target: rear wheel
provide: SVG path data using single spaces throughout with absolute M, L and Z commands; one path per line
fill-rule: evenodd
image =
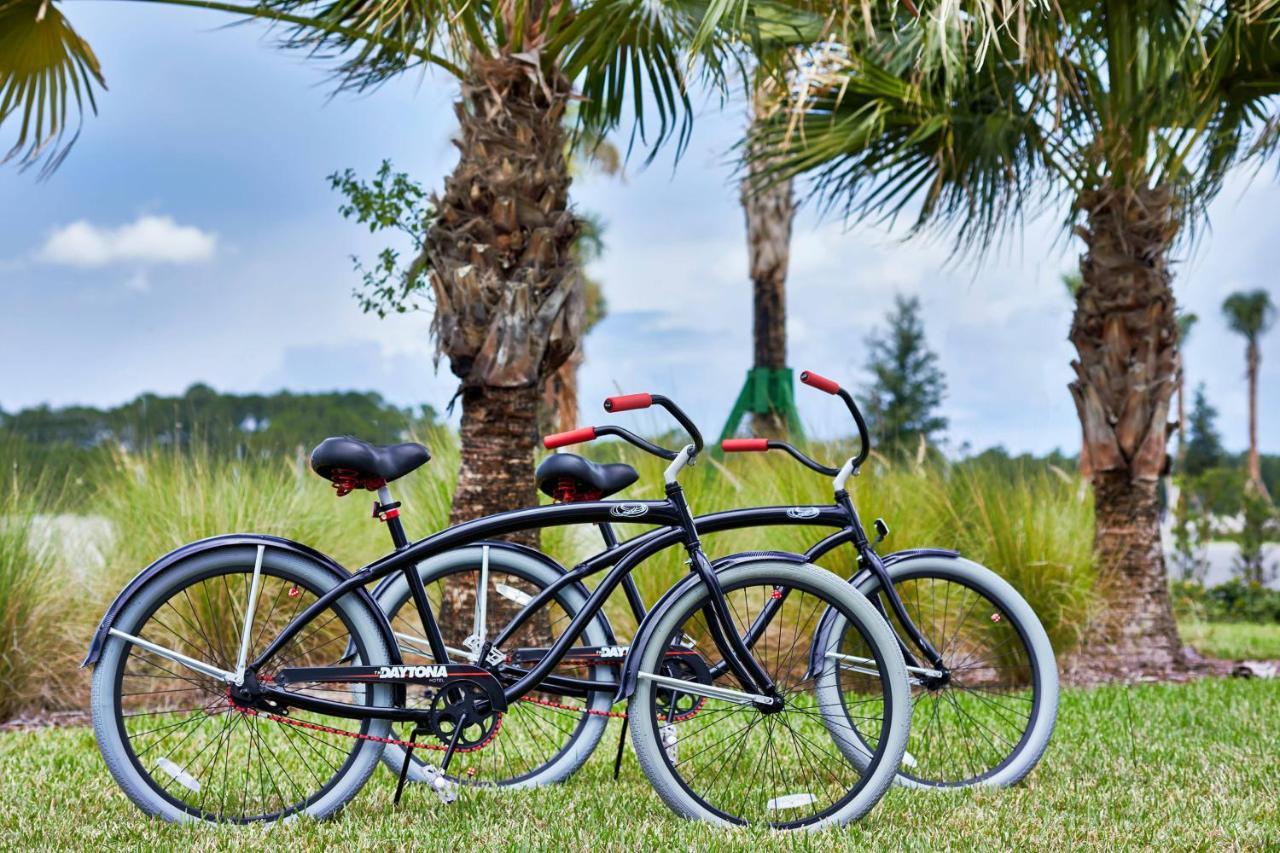
M 480 786 L 532 787 L 560 782 L 576 771 L 594 750 L 605 730 L 614 694 L 613 689 L 574 696 L 550 691 L 532 691 L 511 704 L 488 740 L 475 749 L 453 755 L 448 775 L 459 783 Z M 467 660 L 464 642 L 475 626 L 474 594 L 484 559 L 485 546 L 472 546 L 444 553 L 417 566 L 452 661 Z M 502 547 L 489 546 L 485 636 L 491 640 L 532 597 L 562 577 L 561 573 L 531 556 Z M 378 602 L 391 621 L 405 663 L 435 663 L 405 577 L 401 576 L 379 593 Z M 502 646 L 504 651 L 548 648 L 585 604 L 585 597 L 573 584 L 563 588 Z M 616 665 L 580 659 L 564 661 L 552 671 L 556 675 L 606 682 L 616 681 Z M 575 645 L 601 647 L 610 642 L 602 616 L 591 621 Z M 410 781 L 430 781 L 428 766 L 439 759 L 416 749 L 409 765 Z M 404 762 L 404 749 L 392 743 L 384 751 L 383 760 L 398 775 Z M 436 697 L 430 689 L 410 688 L 409 706 L 430 706 Z M 457 589 L 470 592 L 465 608 L 457 607 Z M 518 674 L 504 675 L 504 683 L 513 683 Z
M 982 566 L 961 558 L 924 556 L 890 565 L 889 572 L 909 617 L 941 655 L 948 672 L 946 679 L 931 678 L 926 672 L 909 671 L 913 701 L 911 736 L 898 781 L 905 786 L 931 789 L 1012 785 L 1024 778 L 1037 765 L 1053 733 L 1058 705 L 1058 680 L 1055 657 L 1049 639 L 1031 607 L 1006 581 Z M 879 580 L 871 575 L 857 587 L 870 599 L 882 598 Z M 890 624 L 903 640 L 908 636 L 895 616 L 890 615 Z M 850 760 L 865 761 L 861 749 L 849 750 Z M 928 663 L 919 661 L 919 669 L 928 669 Z
M 279 721 L 232 702 L 229 684 L 113 634 L 106 643 L 93 676 L 92 707 L 96 739 L 110 771 L 127 795 L 145 812 L 172 821 L 264 822 L 303 813 L 319 818 L 332 814 L 356 794 L 376 766 L 383 744 L 366 738 L 384 737 L 390 729 L 385 721 L 344 719 L 293 708 Z M 147 582 L 118 616 L 112 627 L 132 636 L 228 672 L 235 671 L 257 549 L 248 546 L 218 549 L 179 562 Z M 265 682 L 280 668 L 294 666 L 370 666 L 390 663 L 377 615 L 361 598 L 351 593 L 324 609 L 258 673 Z M 338 582 L 331 572 L 300 556 L 267 547 L 250 630 L 249 660 L 265 649 L 284 626 Z M 361 706 L 391 705 L 390 688 L 302 682 L 289 685 L 292 692 Z

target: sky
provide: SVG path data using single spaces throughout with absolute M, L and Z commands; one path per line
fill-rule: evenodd
M 397 404 L 446 406 L 457 385 L 444 362 L 436 370 L 425 312 L 381 319 L 361 312 L 353 296 L 352 254 L 370 258 L 387 240 L 342 219 L 325 176 L 348 167 L 368 177 L 385 157 L 428 187 L 439 188 L 455 162 L 452 78 L 413 72 L 366 95 L 335 95 L 323 64 L 275 49 L 262 26 L 233 26 L 212 13 L 104 0 L 78 0 L 61 6 L 99 55 L 109 87 L 62 168 L 45 182 L 8 164 L 0 172 L 0 409 L 79 403 L 112 406 L 145 391 L 174 395 L 198 380 L 231 392 L 376 390 Z M 858 388 L 865 386 L 866 339 L 899 294 L 919 296 L 928 337 L 947 376 L 948 446 L 1040 452 L 1078 447 L 1078 426 L 1070 394 L 1070 306 L 1059 276 L 1075 268 L 1081 245 L 1047 216 L 978 264 L 950 262 L 946 243 L 903 240 L 904 229 L 846 223 L 804 206 L 795 224 L 788 294 L 790 363 Z M 605 220 L 606 251 L 590 272 L 603 283 L 609 314 L 588 337 L 581 379 L 582 423 L 604 423 L 597 400 L 616 392 L 658 391 L 686 404 L 705 433 L 718 434 L 749 366 L 751 317 L 744 230 L 730 155 L 745 120 L 741 103 L 705 102 L 699 109 L 690 146 L 678 164 L 666 151 L 647 167 L 635 156 L 621 179 L 588 173 L 574 180 L 573 203 Z M 1178 303 L 1201 318 L 1183 354 L 1189 383 L 1205 382 L 1228 448 L 1245 446 L 1244 342 L 1227 329 L 1218 306 L 1231 290 L 1265 287 L 1280 302 L 1280 188 L 1269 170 L 1235 176 L 1210 210 L 1211 230 L 1174 265 Z M 1279 328 L 1263 341 L 1261 446 L 1280 454 L 1280 332 Z M 813 434 L 845 432 L 848 420 L 827 396 L 798 388 L 801 414 Z

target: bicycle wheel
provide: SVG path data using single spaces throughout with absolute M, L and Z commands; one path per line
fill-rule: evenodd
M 614 690 L 568 696 L 550 691 L 533 691 L 510 705 L 489 740 L 474 750 L 456 753 L 450 762 L 449 777 L 464 785 L 531 787 L 561 782 L 581 766 L 599 743 L 607 724 Z M 475 628 L 475 593 L 484 557 L 484 546 L 471 546 L 442 554 L 421 563 L 418 568 L 452 660 L 466 660 L 469 653 L 463 643 Z M 532 597 L 562 577 L 556 570 L 531 556 L 501 547 L 489 547 L 485 634 L 490 641 Z M 574 585 L 567 585 L 502 647 L 508 652 L 520 650 L 531 659 L 529 652 L 548 648 L 585 604 L 585 597 Z M 379 593 L 377 602 L 391 620 L 405 663 L 435 662 L 406 580 L 402 576 Z M 615 683 L 617 667 L 603 664 L 601 656 L 571 656 L 553 670 L 553 674 Z M 603 647 L 610 641 L 602 615 L 589 623 L 576 646 Z M 413 781 L 430 781 L 431 752 L 415 749 L 407 778 Z M 391 743 L 383 754 L 383 762 L 398 775 L 403 765 L 404 749 Z M 429 707 L 435 698 L 433 689 L 410 689 L 408 700 L 410 707 Z M 517 677 L 514 670 L 507 670 L 503 683 L 513 683 Z M 458 590 L 469 594 L 459 603 Z
M 949 675 L 941 680 L 924 671 L 910 671 L 913 699 L 912 734 L 898 782 L 910 787 L 933 788 L 1012 785 L 1024 778 L 1036 766 L 1049 743 L 1057 717 L 1058 681 L 1055 657 L 1047 635 L 1031 607 L 1008 583 L 986 568 L 965 559 L 924 556 L 890 565 L 889 573 L 911 619 L 942 656 Z M 871 576 L 858 587 L 869 599 L 881 594 L 879 579 Z M 896 617 L 891 615 L 889 622 L 903 639 L 907 636 Z M 850 760 L 865 760 L 861 749 L 848 750 Z
M 386 721 L 349 720 L 291 708 L 286 716 L 256 713 L 236 705 L 230 698 L 230 685 L 114 634 L 107 642 L 93 675 L 92 708 L 97 742 L 110 771 L 123 790 L 144 812 L 172 821 L 268 821 L 303 813 L 316 817 L 328 817 L 354 796 L 375 768 L 383 745 L 371 739 L 387 735 Z M 250 595 L 257 547 L 221 548 L 180 561 L 141 587 L 113 625 L 127 634 L 226 671 L 234 671 Z M 375 611 L 355 595 L 346 595 L 323 611 L 259 671 L 259 679 L 269 681 L 276 670 L 288 666 L 371 666 L 391 663 Z M 264 650 L 286 624 L 336 584 L 333 574 L 301 556 L 269 547 L 265 550 L 250 635 L 250 658 Z M 391 704 L 390 687 L 303 682 L 289 685 L 290 691 L 365 706 Z
M 634 748 L 645 772 L 664 801 L 681 816 L 726 824 L 764 823 L 783 829 L 840 824 L 860 818 L 876 804 L 892 781 L 907 740 L 909 697 L 901 654 L 890 630 L 866 599 L 834 575 L 807 564 L 769 559 L 724 568 L 718 574 L 736 628 L 743 637 L 767 604 L 781 607 L 751 649 L 754 656 L 773 680 L 783 701 L 780 709 L 767 712 L 740 699 L 704 694 L 705 702 L 695 714 L 674 715 L 683 691 L 660 678 L 671 647 L 697 649 L 716 678 L 710 685 L 742 692 L 742 685 L 721 663 L 705 611 L 709 592 L 701 583 L 690 587 L 669 604 L 641 649 L 637 682 L 629 710 Z M 866 733 L 874 733 L 871 760 L 860 766 L 845 761 L 837 742 L 848 734 L 832 733 L 824 721 L 824 702 L 833 702 Z M 830 663 L 837 654 L 860 656 L 876 663 L 861 683 L 838 696 L 820 698 L 817 685 L 834 670 Z M 833 624 L 840 630 L 819 635 L 815 632 L 829 607 L 839 614 Z

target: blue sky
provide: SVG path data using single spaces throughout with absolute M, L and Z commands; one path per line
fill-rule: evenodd
M 382 243 L 340 217 L 324 176 L 348 166 L 367 176 L 385 157 L 430 187 L 438 187 L 454 163 L 451 79 L 413 74 L 365 96 L 333 96 L 322 66 L 272 48 L 260 26 L 226 27 L 218 16 L 131 3 L 82 0 L 62 7 L 98 52 L 110 87 L 64 166 L 47 182 L 8 166 L 0 170 L 0 376 L 0 408 L 11 410 L 40 403 L 115 404 L 146 390 L 175 394 L 197 380 L 231 391 L 373 389 L 402 404 L 446 404 L 455 386 L 446 364 L 435 373 L 425 314 L 379 319 L 361 313 L 352 297 L 351 254 L 371 255 Z M 951 447 L 1003 445 L 1014 451 L 1076 447 L 1078 430 L 1068 391 L 1070 307 L 1058 277 L 1075 265 L 1079 241 L 1060 239 L 1054 221 L 1032 223 L 1014 246 L 991 254 L 980 267 L 950 265 L 946 245 L 900 241 L 893 231 L 820 218 L 807 208 L 796 223 L 789 299 L 791 363 L 860 386 L 866 338 L 899 292 L 921 296 L 929 338 L 947 372 Z M 610 314 L 587 341 L 582 422 L 601 422 L 596 400 L 615 391 L 652 390 L 686 401 L 706 432 L 717 431 L 739 388 L 750 354 L 750 304 L 742 221 L 727 155 L 743 124 L 743 107 L 701 109 L 689 151 L 675 170 L 667 156 L 646 169 L 634 161 L 623 180 L 587 174 L 574 182 L 575 203 L 607 221 L 607 252 L 592 271 L 604 283 Z M 1245 444 L 1244 344 L 1224 328 L 1218 305 L 1233 289 L 1265 287 L 1280 299 L 1280 189 L 1268 171 L 1234 178 L 1212 209 L 1212 231 L 1176 267 L 1178 300 L 1202 318 L 1185 354 L 1188 379 L 1206 382 L 1229 447 Z M 1280 453 L 1280 334 L 1279 329 L 1264 341 L 1262 445 Z M 828 398 L 800 389 L 802 416 L 819 434 L 844 429 Z

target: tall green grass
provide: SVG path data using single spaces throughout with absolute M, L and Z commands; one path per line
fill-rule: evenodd
M 0 721 L 27 710 L 65 707 L 75 694 L 77 682 L 75 651 L 86 602 L 81 584 L 61 573 L 52 539 L 43 529 L 48 505 L 58 501 L 41 481 L 24 481 L 17 471 L 9 470 L 0 481 Z
M 353 570 L 391 550 L 386 528 L 372 520 L 369 493 L 353 493 L 337 501 L 331 487 L 311 472 L 304 451 L 274 459 L 231 460 L 200 448 L 180 452 L 158 448 L 138 454 L 116 450 L 112 464 L 101 473 L 89 509 L 110 519 L 119 534 L 102 581 L 114 590 L 153 560 L 192 540 L 228 533 L 247 532 L 275 535 L 310 544 Z M 411 536 L 423 536 L 442 528 L 447 522 L 457 467 L 456 442 L 444 431 L 423 437 L 433 450 L 433 462 L 393 486 L 396 497 L 404 503 L 403 517 Z
M 889 459 L 875 455 L 858 478 L 850 480 L 849 489 L 868 530 L 873 519 L 883 516 L 892 531 L 880 552 L 927 546 L 954 549 L 1008 579 L 1039 614 L 1056 648 L 1063 652 L 1076 644 L 1093 608 L 1095 579 L 1092 559 L 1093 513 L 1091 492 L 1078 477 L 1050 467 L 1015 467 L 968 463 L 953 465 L 935 459 Z M 704 458 L 682 478 L 691 506 L 697 514 L 751 506 L 832 503 L 831 479 L 810 471 L 782 454 L 744 454 L 719 460 Z M 833 529 L 798 525 L 726 532 L 704 536 L 705 551 L 713 557 L 751 550 L 805 551 Z M 634 575 L 644 597 L 650 603 L 687 572 L 683 550 L 674 547 L 643 564 Z M 663 461 L 628 448 L 610 448 L 599 456 L 629 462 L 641 472 L 640 481 L 623 495 L 635 499 L 661 499 Z M 594 530 L 566 529 L 544 533 L 543 548 L 569 566 L 602 547 Z M 841 547 L 823 559 L 823 567 L 847 577 L 856 569 L 852 548 Z M 609 608 L 610 621 L 625 632 L 635 625 L 619 595 Z M 816 459 L 846 459 L 852 448 L 842 443 L 810 447 Z M 649 529 L 639 524 L 618 527 L 631 536 Z
M 182 544 L 207 536 L 246 531 L 278 535 L 306 542 L 354 570 L 391 549 L 385 527 L 370 520 L 371 496 L 362 492 L 334 501 L 332 488 L 309 471 L 304 451 L 269 459 L 229 459 L 198 448 L 181 452 L 158 448 L 137 454 L 114 449 L 67 490 L 19 486 L 30 479 L 12 472 L 0 499 L 0 584 L 1 716 L 28 705 L 83 702 L 83 683 L 73 673 L 98 618 L 117 591 L 143 567 Z M 1002 470 L 978 465 L 877 457 L 849 487 L 865 521 L 884 516 L 893 531 L 881 552 L 928 545 L 958 550 L 1007 578 L 1035 607 L 1060 652 L 1073 645 L 1092 608 L 1092 511 L 1089 492 L 1075 477 L 1046 469 Z M 762 505 L 822 504 L 831 502 L 831 481 L 778 454 L 751 454 L 718 461 L 705 457 L 681 479 L 695 513 Z M 459 462 L 455 435 L 443 430 L 421 437 L 434 453 L 432 462 L 393 486 L 410 538 L 419 538 L 446 527 Z M 38 500 L 41 513 L 65 512 L 107 518 L 115 534 L 102 544 L 106 566 L 90 571 L 74 548 L 49 548 L 31 535 Z M 832 531 L 828 528 L 789 526 L 707 535 L 703 545 L 712 557 L 749 550 L 772 549 L 802 552 Z M 661 499 L 664 462 L 612 442 L 589 450 L 594 459 L 620 459 L 637 466 L 642 477 L 619 498 Z M 542 549 L 568 567 L 603 548 L 598 531 L 590 527 L 544 529 Z M 676 546 L 640 566 L 634 578 L 650 604 L 688 571 L 683 550 Z M 65 679 L 20 683 L 34 661 L 54 661 L 72 675 Z M 619 593 L 607 610 L 620 635 L 630 636 L 635 624 Z M 856 568 L 847 546 L 824 559 L 824 566 L 846 577 Z M 837 459 L 850 448 L 836 444 L 812 448 L 818 458 Z M 624 538 L 650 529 L 642 525 L 619 526 Z

